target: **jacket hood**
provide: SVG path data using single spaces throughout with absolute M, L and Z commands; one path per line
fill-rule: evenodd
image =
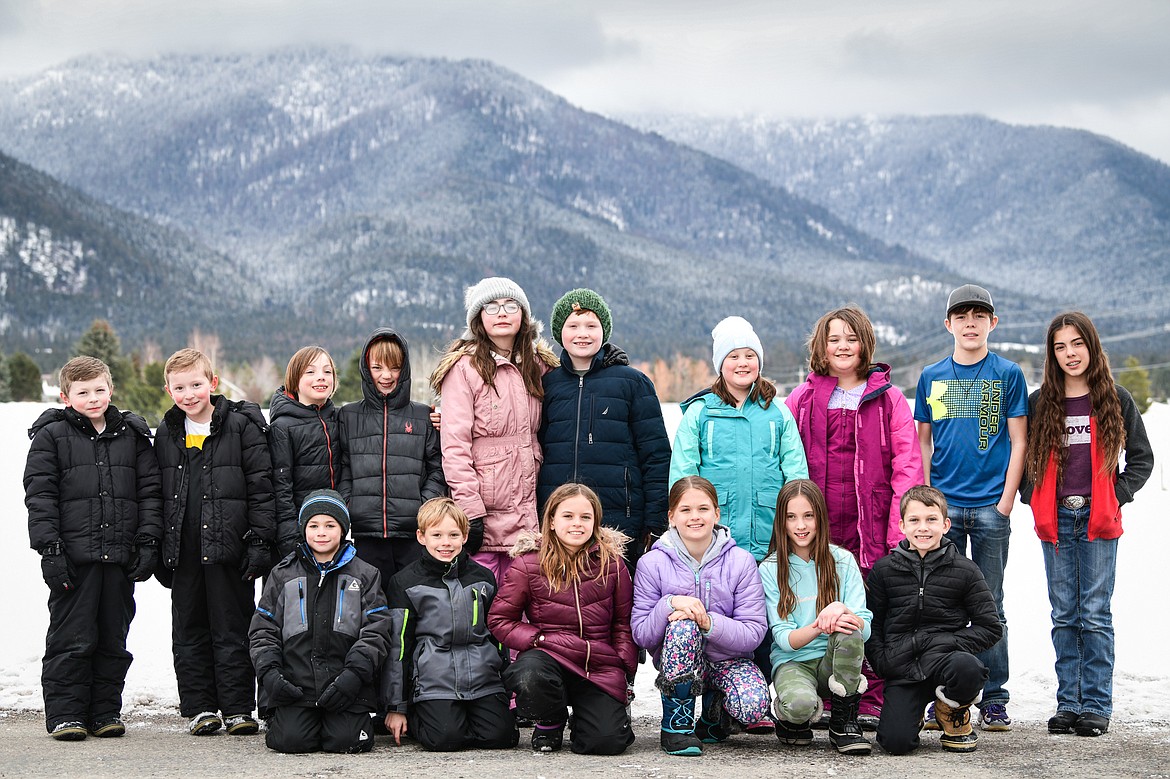
M 318 414 L 317 408 L 300 402 L 287 393 L 283 384 L 274 393 L 270 401 L 269 414 L 270 422 L 284 416 L 299 418 L 316 418 Z M 332 405 L 332 400 L 328 399 L 319 409 L 324 410 Z
M 232 401 L 222 395 L 211 395 L 210 402 L 213 407 L 213 412 L 211 422 L 211 433 L 214 434 L 222 427 L 224 418 L 231 410 L 243 414 L 248 420 L 257 425 L 262 433 L 267 433 L 269 426 L 259 406 L 255 403 L 243 400 L 237 401 Z M 185 413 L 175 405 L 164 414 L 163 423 L 174 437 L 183 435 Z
M 612 343 L 606 342 L 602 346 L 598 353 L 593 357 L 589 371 L 591 372 L 617 365 L 630 365 L 629 357 L 625 351 Z M 561 349 L 560 365 L 568 371 L 572 371 L 572 362 L 567 350 Z
M 437 396 L 441 396 L 441 387 L 444 378 L 460 359 L 475 352 L 475 344 L 466 344 L 460 347 L 449 349 L 443 356 L 430 378 L 430 385 L 433 391 Z M 561 364 L 546 341 L 540 339 L 534 342 L 534 347 L 537 358 L 542 361 L 551 368 L 557 368 Z
M 620 531 L 607 526 L 602 526 L 599 541 L 591 548 L 591 552 L 598 549 L 605 548 L 618 557 L 624 557 L 626 547 L 631 539 Z M 513 559 L 528 553 L 539 551 L 541 544 L 541 533 L 533 531 L 527 531 L 519 534 L 515 543 L 508 554 Z
M 956 552 L 957 548 L 953 541 L 944 536 L 938 549 L 929 551 L 925 556 L 921 556 L 918 551 L 912 548 L 908 539 L 904 538 L 895 546 L 891 553 L 916 565 L 921 558 L 926 564 L 932 564 Z
M 654 543 L 653 548 L 659 548 L 675 557 L 683 564 L 688 566 L 693 570 L 698 570 L 711 562 L 728 553 L 730 549 L 738 545 L 731 536 L 729 527 L 717 524 L 713 529 L 713 535 L 712 542 L 704 553 L 702 559 L 696 563 L 687 550 L 685 544 L 675 528 L 671 527 Z
M 888 390 L 893 386 L 890 377 L 891 370 L 889 365 L 884 363 L 874 363 L 870 369 L 867 375 L 862 402 L 870 400 L 880 395 Z M 809 386 L 830 392 L 836 387 L 837 381 L 833 376 L 810 373 L 807 379 Z
M 373 331 L 367 339 L 361 353 L 359 364 L 364 401 L 380 408 L 384 403 L 392 408 L 402 408 L 410 402 L 411 388 L 411 376 L 409 350 L 406 340 L 391 328 L 381 327 Z M 376 340 L 390 339 L 400 346 L 403 354 L 403 360 L 397 385 L 389 395 L 384 396 L 377 390 L 368 366 L 368 354 L 371 346 Z
M 116 431 L 128 427 L 149 441 L 152 437 L 151 429 L 143 418 L 129 411 L 121 411 L 111 404 L 107 409 L 105 416 L 107 431 Z M 70 408 L 51 408 L 44 411 L 33 424 L 28 431 L 30 441 L 43 428 L 52 423 L 64 420 L 80 430 L 85 430 L 89 427 L 88 422 L 84 416 Z

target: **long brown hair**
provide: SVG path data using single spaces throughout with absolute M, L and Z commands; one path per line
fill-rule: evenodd
M 824 376 L 829 374 L 828 361 L 828 341 L 830 324 L 835 319 L 842 321 L 858 339 L 859 359 L 857 378 L 865 379 L 868 374 L 876 347 L 876 338 L 871 321 L 861 308 L 851 305 L 825 313 L 816 323 L 806 343 L 809 353 L 809 369 L 811 373 Z
M 814 512 L 816 523 L 810 558 L 815 565 L 817 576 L 817 612 L 821 611 L 831 603 L 839 599 L 840 584 L 836 564 L 829 544 L 830 532 L 826 502 L 820 489 L 813 481 L 806 479 L 795 479 L 785 484 L 779 493 L 769 552 L 776 554 L 779 597 L 777 611 L 780 618 L 785 620 L 797 607 L 797 597 L 789 582 L 789 555 L 792 551 L 791 540 L 786 530 L 786 516 L 790 502 L 798 496 L 804 496 L 809 502 Z
M 756 403 L 766 410 L 777 394 L 776 384 L 760 375 L 757 379 L 747 397 L 745 403 Z M 730 391 L 720 371 L 711 388 L 712 392 L 728 405 L 733 407 L 737 406 L 738 402 Z
M 515 337 L 512 353 L 507 359 L 519 368 L 527 394 L 537 399 L 543 399 L 542 371 L 535 345 L 538 335 L 536 328 L 522 306 L 520 310 L 521 319 L 519 329 Z M 485 383 L 496 390 L 494 379 L 497 365 L 492 354 L 494 346 L 483 325 L 481 315 L 476 315 L 469 326 L 473 339 L 456 339 L 448 346 L 447 353 L 473 346 L 470 356 L 471 363 Z
M 1124 449 L 1126 440 L 1124 421 L 1107 354 L 1103 349 L 1098 332 L 1088 316 L 1078 310 L 1057 314 L 1047 329 L 1045 348 L 1044 378 L 1031 414 L 1025 463 L 1027 476 L 1035 484 L 1044 476 L 1051 454 L 1056 453 L 1057 483 L 1061 482 L 1068 449 L 1064 446 L 1065 426 L 1065 392 L 1066 376 L 1055 355 L 1054 340 L 1057 332 L 1066 326 L 1075 329 L 1084 342 L 1089 364 L 1084 376 L 1089 388 L 1091 415 L 1096 418 L 1096 443 L 1103 456 L 1102 469 L 1107 474 L 1116 470 L 1120 452 Z
M 600 565 L 595 579 L 603 582 L 610 568 L 616 561 L 614 552 L 605 544 L 600 544 L 602 528 L 602 508 L 598 497 L 594 491 L 585 485 L 576 483 L 566 483 L 555 489 L 547 501 L 542 519 L 541 544 L 539 556 L 541 574 L 546 578 L 552 593 L 581 580 L 582 575 L 589 566 L 590 551 L 595 545 L 600 547 Z M 553 519 L 562 502 L 576 496 L 582 496 L 590 503 L 594 517 L 593 532 L 588 542 L 575 550 L 567 548 L 553 530 Z

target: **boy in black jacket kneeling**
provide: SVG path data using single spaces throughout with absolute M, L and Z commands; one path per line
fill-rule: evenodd
M 992 595 L 978 567 L 944 536 L 950 526 L 945 497 L 937 489 L 922 485 L 907 489 L 900 502 L 900 527 L 906 537 L 890 554 L 876 562 L 867 582 L 867 603 L 873 614 L 871 637 L 866 644 L 866 654 L 876 672 L 886 680 L 885 697 L 877 732 L 878 743 L 891 755 L 907 754 L 918 747 L 925 704 L 934 700 L 936 716 L 943 733 L 939 741 L 946 751 L 969 752 L 977 747 L 977 737 L 970 723 L 970 706 L 978 702 L 989 671 L 974 654 L 993 647 L 1003 634 Z
M 375 710 L 377 672 L 387 653 L 387 611 L 378 570 L 356 557 L 355 548 L 346 538 L 351 522 L 342 496 L 333 490 L 316 490 L 307 496 L 297 520 L 304 542 L 272 569 L 250 627 L 250 653 L 260 685 L 259 704 L 268 717 L 267 747 L 281 753 L 299 753 L 319 751 L 346 753 L 368 752 L 374 744 L 370 715 Z
M 387 712 L 384 724 L 399 744 L 405 730 L 428 751 L 452 751 L 467 748 L 489 749 L 512 748 L 518 743 L 518 732 L 501 676 L 508 654 L 487 630 L 486 617 L 497 588 L 493 574 L 463 551 L 470 529 L 469 517 L 449 498 L 433 498 L 422 505 L 417 518 L 417 540 L 424 548 L 422 558 L 393 576 L 389 589 L 391 649 L 382 677 L 382 707 Z

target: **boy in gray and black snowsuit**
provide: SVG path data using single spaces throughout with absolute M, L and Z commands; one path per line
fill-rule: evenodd
M 355 548 L 346 538 L 351 520 L 341 496 L 333 490 L 316 490 L 307 496 L 297 518 L 303 542 L 272 570 L 250 627 L 250 653 L 260 685 L 260 709 L 268 715 L 267 747 L 283 753 L 326 752 L 352 753 L 369 751 L 374 746 L 370 715 L 375 710 L 377 672 L 386 655 L 388 616 L 378 570 L 357 557 Z

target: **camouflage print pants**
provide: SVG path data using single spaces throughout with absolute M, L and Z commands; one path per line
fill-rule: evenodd
M 834 677 L 848 695 L 856 693 L 861 683 L 861 668 L 864 657 L 864 642 L 859 631 L 850 634 L 834 633 L 829 636 L 827 651 L 824 656 L 807 660 L 785 662 L 776 669 L 773 679 L 776 693 L 775 712 L 779 719 L 794 723 L 803 723 L 809 721 L 817 711 L 822 699 L 830 697 L 829 678 Z

